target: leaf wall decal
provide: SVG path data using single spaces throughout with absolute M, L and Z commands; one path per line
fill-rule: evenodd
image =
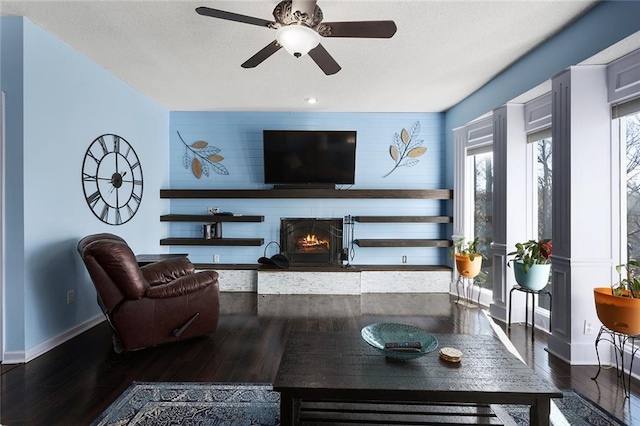
M 229 175 L 229 173 L 225 166 L 219 163 L 213 163 L 211 166 L 216 173 L 222 175 Z
M 205 162 L 201 162 L 202 169 L 202 173 L 208 177 L 209 177 L 210 173 L 209 167 L 207 163 Z
M 194 157 L 192 160 L 191 164 L 193 175 L 198 179 L 200 179 L 202 175 L 202 167 L 201 163 L 199 159 Z
M 185 151 L 185 153 L 183 156 L 183 165 L 185 169 L 188 169 L 191 162 L 191 159 L 188 151 Z
M 225 166 L 220 163 L 225 159 L 222 155 L 218 155 L 220 148 L 214 146 L 203 140 L 198 140 L 190 145 L 185 142 L 178 130 L 177 132 L 178 136 L 185 147 L 185 153 L 182 160 L 185 168 L 191 167 L 193 175 L 199 180 L 203 174 L 208 177 L 212 170 L 216 173 L 222 175 L 229 175 L 229 172 Z
M 425 147 L 417 147 L 412 149 L 408 152 L 407 157 L 414 158 L 421 156 L 427 151 L 427 148 Z
M 398 160 L 398 158 L 399 154 L 397 149 L 395 146 L 391 145 L 390 148 L 390 154 L 392 158 L 396 161 Z
M 194 142 L 191 146 L 196 149 L 201 149 L 207 146 L 209 144 L 205 141 L 196 141 L 198 142 Z
M 402 141 L 406 146 L 410 140 L 410 138 L 409 134 L 407 130 L 403 128 L 401 133 L 401 137 Z
M 416 121 L 410 128 L 410 130 L 403 128 L 399 134 L 395 133 L 393 137 L 393 144 L 390 146 L 389 151 L 390 155 L 395 162 L 394 166 L 389 172 L 382 176 L 384 179 L 399 167 L 413 167 L 419 162 L 416 158 L 421 156 L 427 152 L 427 147 L 420 146 L 425 142 L 421 139 L 416 139 L 419 135 L 421 127 L 419 121 Z
M 410 137 L 412 140 L 419 135 L 421 128 L 420 123 L 421 122 L 417 121 L 411 126 L 410 131 Z
M 220 152 L 221 151 L 220 148 L 214 147 L 216 146 L 209 146 L 199 151 L 203 156 L 207 156 L 216 154 Z

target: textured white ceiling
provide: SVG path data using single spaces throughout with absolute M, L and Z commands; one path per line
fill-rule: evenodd
M 466 97 L 524 54 L 555 33 L 593 5 L 594 1 L 513 0 L 509 1 L 394 1 L 318 0 L 326 21 L 395 20 L 398 30 L 392 39 L 324 38 L 321 42 L 343 69 L 336 74 L 327 77 L 309 57 L 295 58 L 281 50 L 254 69 L 243 69 L 239 65 L 276 38 L 274 30 L 201 16 L 193 11 L 200 5 L 270 20 L 277 0 L 249 1 L 126 1 L 92 0 L 64 1 L 2 1 L 0 8 L 1 15 L 23 15 L 169 110 L 280 111 L 332 111 L 379 112 L 443 111 Z M 308 105 L 303 101 L 309 97 L 318 97 L 318 104 Z

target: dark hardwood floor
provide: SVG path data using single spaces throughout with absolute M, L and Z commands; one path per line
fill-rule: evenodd
M 221 298 L 221 314 L 218 332 L 210 336 L 119 355 L 112 351 L 110 328 L 105 322 L 24 365 L 2 366 L 0 423 L 7 426 L 20 425 L 87 425 L 112 403 L 133 381 L 212 382 L 273 382 L 287 337 L 292 330 L 329 332 L 347 330 L 357 331 L 366 325 L 377 322 L 401 322 L 415 325 L 435 333 L 494 334 L 493 329 L 480 309 L 468 308 L 454 304 L 455 298 L 448 295 L 414 295 L 312 296 L 260 296 L 248 293 L 222 293 Z M 545 352 L 546 336 L 541 332 L 536 333 L 536 340 L 532 344 L 529 332 L 521 325 L 512 325 L 510 338 L 528 365 L 563 389 L 574 388 L 628 424 L 640 424 L 640 384 L 634 380 L 631 399 L 625 400 L 614 369 L 603 370 L 597 381 L 591 380 L 598 367 L 593 366 L 570 366 Z

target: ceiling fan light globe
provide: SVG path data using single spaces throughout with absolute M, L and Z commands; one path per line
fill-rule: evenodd
M 278 29 L 276 36 L 278 43 L 282 46 L 292 55 L 296 57 L 300 57 L 305 55 L 319 44 L 320 40 L 319 34 L 314 30 L 303 25 L 292 24 Z

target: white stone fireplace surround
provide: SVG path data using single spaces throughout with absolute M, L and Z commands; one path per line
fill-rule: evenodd
M 373 266 L 362 266 L 357 268 L 345 269 L 337 267 L 333 268 L 258 269 L 216 269 L 219 274 L 220 291 L 226 292 L 255 292 L 259 294 L 321 294 L 354 295 L 370 293 L 448 293 L 452 279 L 452 270 L 440 267 L 418 267 L 410 269 L 399 267 L 397 271 L 386 267 L 382 270 Z

